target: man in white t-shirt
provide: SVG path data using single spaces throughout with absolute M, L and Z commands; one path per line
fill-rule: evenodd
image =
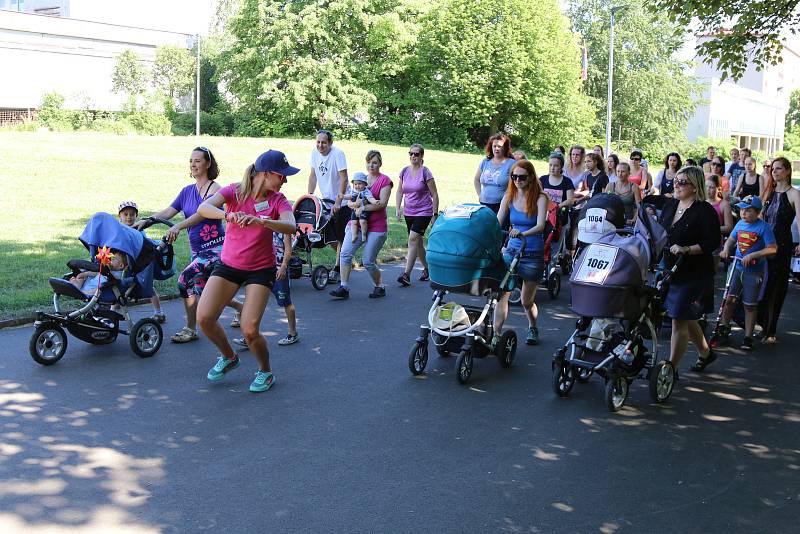
M 351 209 L 341 205 L 349 184 L 346 159 L 343 151 L 333 146 L 333 136 L 331 132 L 326 130 L 320 130 L 316 137 L 316 146 L 311 153 L 311 166 L 308 185 L 308 194 L 314 194 L 318 185 L 323 198 L 334 200 L 331 220 L 326 228 L 325 238 L 336 251 L 336 264 L 329 277 L 329 283 L 339 283 L 339 253 L 347 225 L 350 219 Z

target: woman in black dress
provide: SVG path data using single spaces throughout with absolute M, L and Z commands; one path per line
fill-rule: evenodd
M 714 259 L 711 254 L 720 244 L 720 226 L 716 210 L 706 201 L 705 176 L 700 167 L 682 167 L 675 178 L 674 198 L 667 202 L 661 215 L 662 225 L 667 228 L 669 249 L 664 253 L 667 266 L 671 268 L 681 256 L 681 262 L 671 280 L 665 303 L 667 313 L 672 319 L 672 330 L 670 360 L 677 369 L 690 340 L 694 343 L 700 356 L 692 367 L 692 371 L 702 371 L 717 357 L 708 345 L 698 321 L 703 315 L 713 310 Z
M 797 220 L 800 227 L 800 192 L 791 186 L 791 164 L 785 157 L 779 157 L 772 161 L 772 181 L 768 180 L 762 199 L 764 206 L 762 217 L 772 228 L 778 248 L 776 255 L 768 260 L 768 275 L 763 298 L 759 304 L 759 324 L 761 324 L 764 343 L 771 344 L 776 342 L 777 323 L 787 291 L 790 272 L 791 255 L 800 255 L 800 247 L 792 243 L 791 225 Z

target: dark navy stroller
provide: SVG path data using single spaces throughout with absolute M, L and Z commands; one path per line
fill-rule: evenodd
M 607 407 L 612 411 L 619 411 L 627 398 L 630 383 L 637 377 L 649 379 L 651 396 L 655 402 L 664 402 L 671 394 L 675 378 L 675 370 L 670 361 L 659 360 L 657 331 L 652 318 L 660 314 L 666 286 L 677 265 L 656 281 L 653 270 L 666 243 L 666 232 L 644 208 L 639 211 L 634 230 L 613 230 L 585 247 L 578 257 L 571 279 L 571 307 L 579 316 L 575 330 L 566 343 L 554 356 L 552 386 L 557 396 L 567 396 L 576 381 L 585 382 L 595 373 L 606 380 L 605 397 Z
M 154 356 L 163 342 L 163 333 L 160 324 L 153 318 L 142 318 L 134 323 L 127 307 L 134 299 L 149 298 L 153 293 L 153 279 L 165 279 L 174 274 L 172 246 L 165 243 L 157 245 L 138 231 L 122 224 L 110 213 L 96 213 L 89 221 L 79 239 L 90 253 L 91 261 L 72 259 L 66 265 L 72 270 L 61 278 L 50 278 L 49 282 L 53 290 L 53 312 L 38 312 L 34 332 L 30 338 L 29 351 L 34 360 L 43 365 L 53 365 L 62 358 L 67 348 L 65 329 L 78 339 L 94 345 L 104 345 L 114 342 L 119 334 L 129 335 L 131 349 L 142 358 Z M 107 265 L 101 265 L 95 258 L 100 247 L 108 247 L 115 254 L 125 254 L 126 266 L 121 277 L 116 277 Z M 104 276 L 91 297 L 70 282 L 69 278 L 86 271 Z M 61 310 L 60 297 L 69 297 L 82 302 L 81 307 L 72 311 Z M 149 219 L 147 226 L 156 223 L 170 224 L 160 219 Z M 127 322 L 127 328 L 120 327 L 121 320 Z M 118 307 L 119 311 L 112 310 L 112 306 Z
M 495 355 L 503 368 L 512 367 L 517 347 L 517 336 L 513 330 L 507 330 L 495 339 L 493 323 L 494 309 L 503 292 L 512 290 L 516 282 L 514 276 L 521 251 L 507 265 L 502 254 L 503 237 L 496 215 L 490 209 L 477 204 L 463 204 L 448 209 L 437 218 L 428 240 L 427 257 L 434 301 L 429 311 L 427 323 L 420 326 L 420 332 L 409 355 L 408 364 L 411 374 L 418 375 L 424 372 L 428 358 L 428 338 L 432 337 L 439 356 L 458 355 L 455 367 L 458 382 L 463 384 L 469 380 L 473 367 L 473 359 Z M 450 292 L 485 297 L 486 301 L 483 306 L 463 305 L 442 302 Z

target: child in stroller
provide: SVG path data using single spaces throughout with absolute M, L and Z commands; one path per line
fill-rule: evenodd
M 666 232 L 646 210 L 640 208 L 634 229 L 611 231 L 588 246 L 580 253 L 571 280 L 572 309 L 580 316 L 575 330 L 565 345 L 558 350 L 554 358 L 552 386 L 557 395 L 563 397 L 568 395 L 576 381 L 585 382 L 595 373 L 606 379 L 605 398 L 607 407 L 612 411 L 618 411 L 626 401 L 630 382 L 638 376 L 650 380 L 650 393 L 655 402 L 663 402 L 670 396 L 675 380 L 675 370 L 670 362 L 658 359 L 657 331 L 652 322 L 652 317 L 660 312 L 667 283 L 676 266 L 654 284 L 647 283 L 666 243 Z
M 497 218 L 492 210 L 479 204 L 463 204 L 449 208 L 438 217 L 429 237 L 427 257 L 433 291 L 433 303 L 429 311 L 427 323 L 420 326 L 420 333 L 415 341 L 408 359 L 409 370 L 415 375 L 423 374 L 428 360 L 428 338 L 432 337 L 438 353 L 442 357 L 458 353 L 455 369 L 458 382 L 464 384 L 470 379 L 473 367 L 473 359 L 496 355 L 502 368 L 510 367 L 514 361 L 517 345 L 517 336 L 513 330 L 506 329 L 499 338 L 495 338 L 493 320 L 494 310 L 501 295 L 513 287 L 515 273 L 523 247 L 515 255 L 507 267 L 501 249 L 503 238 Z M 486 297 L 483 307 L 471 305 L 458 306 L 454 303 L 442 303 L 449 292 Z M 455 322 L 453 314 L 462 311 L 461 321 Z M 449 327 L 443 327 L 442 320 L 450 322 Z
M 157 250 L 156 246 L 139 232 L 122 224 L 110 213 L 98 213 L 91 217 L 80 237 L 81 242 L 89 251 L 92 261 L 72 259 L 66 264 L 72 271 L 62 277 L 48 279 L 53 291 L 53 312 L 38 312 L 29 346 L 31 357 L 41 365 L 53 365 L 65 355 L 68 340 L 65 329 L 80 340 L 97 346 L 112 343 L 120 333 L 129 336 L 131 349 L 142 358 L 153 356 L 160 348 L 163 338 L 161 326 L 155 319 L 148 317 L 134 322 L 127 307 L 133 299 L 147 298 L 152 295 L 153 272 L 158 258 L 172 257 L 170 246 L 164 244 L 164 251 Z M 61 310 L 60 297 L 68 297 L 81 301 L 81 306 L 74 311 Z M 127 329 L 120 326 L 121 321 L 127 322 Z M 95 291 L 89 292 L 89 288 L 96 283 Z M 109 249 L 115 255 L 111 259 L 108 255 Z M 123 270 L 122 277 L 118 276 L 120 266 Z M 112 306 L 118 306 L 119 311 L 112 310 Z
M 108 282 L 108 277 L 104 276 L 98 272 L 88 270 L 80 272 L 69 278 L 69 282 L 82 291 L 82 293 L 88 297 L 92 297 L 97 291 L 102 286 Z M 108 266 L 112 276 L 118 279 L 122 278 L 124 270 L 127 266 L 124 256 L 119 251 L 111 250 L 113 255 Z

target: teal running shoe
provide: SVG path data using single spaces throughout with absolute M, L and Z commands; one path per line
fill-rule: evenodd
M 208 372 L 207 379 L 211 381 L 217 381 L 222 379 L 226 373 L 238 367 L 241 363 L 237 355 L 232 359 L 228 359 L 220 356 L 215 364 Z
M 274 384 L 275 380 L 274 375 L 270 372 L 260 371 L 256 371 L 255 378 L 248 389 L 252 392 L 265 392 Z
M 527 332 L 526 343 L 528 345 L 537 345 L 539 342 L 539 335 L 537 327 L 529 327 Z

